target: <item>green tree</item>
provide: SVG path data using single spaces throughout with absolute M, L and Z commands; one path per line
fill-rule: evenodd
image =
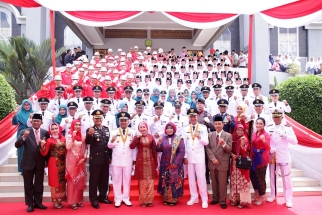
M 16 106 L 15 97 L 15 92 L 13 89 L 5 79 L 3 75 L 0 74 L 0 120 L 1 120 L 6 117 L 9 113 L 13 111 Z
M 16 101 L 20 104 L 23 99 L 29 98 L 30 94 L 37 92 L 40 88 L 45 79 L 49 76 L 48 71 L 52 65 L 51 56 L 51 40 L 49 39 L 45 40 L 39 45 L 24 36 L 19 37 L 12 37 L 7 41 L 0 41 L 0 70 L 8 82 L 16 92 Z M 65 47 L 59 49 L 56 53 L 56 58 L 60 56 L 65 50 Z
M 311 75 L 306 76 L 298 76 L 288 79 L 280 84 L 278 88 L 280 91 L 280 99 L 286 99 L 290 105 L 292 109 L 291 113 L 288 114 L 289 116 L 298 122 L 312 130 L 322 135 L 322 119 L 321 115 L 322 97 L 322 77 Z

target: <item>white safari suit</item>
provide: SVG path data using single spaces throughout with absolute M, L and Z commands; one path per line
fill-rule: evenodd
M 113 149 L 111 167 L 112 165 L 113 184 L 114 196 L 114 201 L 117 202 L 125 201 L 129 201 L 129 196 L 131 179 L 132 165 L 134 160 L 136 156 L 133 149 L 132 150 L 129 146 L 133 139 L 135 132 L 129 128 L 125 129 L 125 135 L 123 135 L 123 128 L 119 128 L 111 131 L 111 137 L 116 136 L 116 140 L 112 143 L 110 138 L 108 145 L 108 147 Z M 121 134 L 122 134 L 124 139 L 126 138 L 125 142 L 123 142 Z M 121 189 L 123 185 L 123 194 Z
M 206 169 L 205 162 L 205 146 L 209 144 L 208 136 L 207 127 L 204 125 L 197 123 L 195 126 L 195 131 L 193 131 L 193 128 L 191 124 L 189 126 L 185 127 L 182 136 L 184 140 L 186 152 L 185 150 L 185 157 L 188 161 L 188 171 L 189 187 L 191 196 L 191 200 L 198 201 L 198 193 L 196 183 L 196 177 L 197 175 L 197 180 L 202 202 L 207 202 L 208 200 L 207 186 L 205 174 Z M 198 139 L 196 136 L 193 140 L 192 133 L 199 132 L 201 139 Z
M 283 183 L 283 189 L 284 193 L 285 201 L 291 203 L 293 194 L 292 190 L 291 167 L 291 155 L 289 149 L 289 144 L 294 144 L 294 145 L 298 143 L 298 141 L 292 128 L 292 127 L 283 124 L 279 125 L 272 124 L 274 125 L 270 125 L 266 128 L 271 138 L 270 144 L 271 148 L 270 152 L 270 158 L 273 158 L 275 151 L 276 153 L 276 172 L 278 173 L 280 169 L 280 172 Z M 270 177 L 270 182 L 271 192 L 270 197 L 275 200 L 274 169 L 274 164 L 269 163 Z

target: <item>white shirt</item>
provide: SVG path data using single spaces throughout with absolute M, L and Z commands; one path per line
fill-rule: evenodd
M 45 115 L 42 114 L 43 112 L 43 111 L 40 110 L 34 113 L 36 113 L 41 114 L 43 115 L 42 121 L 42 125 L 39 127 L 41 128 L 47 131 L 48 131 L 49 125 L 54 121 L 52 121 L 54 114 L 51 112 L 47 110 L 44 111 L 44 114 Z M 32 127 L 31 121 L 33 120 L 30 117 L 27 121 L 27 125 L 28 127 Z

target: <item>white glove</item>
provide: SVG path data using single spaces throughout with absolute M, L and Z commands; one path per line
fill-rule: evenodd
M 204 121 L 207 123 L 211 122 L 210 121 L 208 117 L 204 117 Z

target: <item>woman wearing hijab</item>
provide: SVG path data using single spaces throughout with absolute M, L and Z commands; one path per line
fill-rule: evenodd
M 80 120 L 73 120 L 71 124 L 70 130 L 67 136 L 66 145 L 67 152 L 66 159 L 66 168 L 67 190 L 67 203 L 70 204 L 72 209 L 76 210 L 80 207 L 84 207 L 82 203 L 84 190 L 86 189 L 86 169 L 85 164 L 88 152 L 87 147 L 84 141 L 86 137 L 81 134 L 81 124 Z
M 160 90 L 158 88 L 154 88 L 153 90 L 153 94 L 150 99 L 151 101 L 152 99 L 153 103 L 155 103 L 159 101 L 160 95 Z
M 136 97 L 133 99 L 136 101 L 141 101 L 142 99 L 142 89 L 137 89 L 136 92 Z
M 174 104 L 177 99 L 176 94 L 174 89 L 170 89 L 168 93 L 167 103 L 168 102 L 169 102 L 173 105 L 171 106 L 174 106 Z
M 12 124 L 14 125 L 18 125 L 17 135 L 17 139 L 21 130 L 28 128 L 27 123 L 29 117 L 32 112 L 33 114 L 32 106 L 31 102 L 27 99 L 26 99 L 22 101 L 22 103 L 20 109 L 15 110 L 14 115 L 12 119 Z M 21 158 L 24 146 L 23 148 L 23 146 L 17 149 L 18 153 L 17 152 L 18 162 L 18 172 L 22 172 L 22 170 L 20 167 Z
M 246 206 L 251 206 L 250 181 L 250 170 L 236 168 L 236 160 L 239 156 L 243 157 L 247 157 L 250 150 L 250 145 L 247 136 L 246 130 L 242 124 L 237 124 L 234 132 L 232 136 L 232 150 L 231 154 L 232 160 L 230 170 L 230 204 L 235 207 L 237 204 L 240 209 Z
M 201 87 L 200 86 L 196 86 L 195 91 L 198 99 L 202 98 L 203 96 L 201 91 Z
M 237 114 L 234 118 L 234 119 L 237 125 L 238 124 L 242 124 L 246 132 L 247 130 L 248 132 L 249 124 L 250 123 L 246 123 L 246 115 L 245 117 L 246 107 L 243 105 L 238 105 L 237 108 Z
M 135 136 L 130 145 L 130 148 L 133 149 L 137 147 L 138 152 L 137 152 L 135 173 L 134 176 L 138 181 L 139 191 L 139 200 L 142 206 L 142 207 L 151 206 L 154 200 L 154 180 L 156 177 L 157 160 L 156 145 L 154 138 L 151 134 L 148 134 L 148 126 L 146 122 L 142 121 L 138 126 L 138 130 L 139 132 L 137 136 Z
M 156 148 L 157 152 L 162 152 L 160 164 L 160 169 L 158 187 L 158 193 L 161 194 L 164 204 L 164 205 L 168 205 L 173 206 L 177 203 L 178 199 L 182 197 L 183 193 L 184 174 L 183 167 L 183 160 L 185 153 L 185 146 L 182 138 L 176 135 L 176 127 L 174 123 L 168 122 L 165 127 L 164 136 L 160 138 Z
M 58 109 L 59 109 L 59 112 L 55 118 L 55 122 L 59 124 L 59 126 L 62 120 L 63 119 L 67 117 L 68 117 L 67 106 L 63 104 L 61 105 L 60 105 Z M 62 131 L 63 136 L 65 136 L 65 131 L 66 130 Z
M 117 128 L 118 128 L 120 127 L 119 122 L 118 116 L 119 112 L 128 112 L 128 104 L 125 102 L 121 102 L 119 105 L 118 109 L 120 110 L 116 113 L 115 114 Z
M 48 169 L 48 184 L 50 187 L 52 201 L 56 209 L 61 209 L 63 206 L 62 202 L 66 200 L 66 183 L 65 174 L 66 152 L 66 141 L 65 137 L 61 133 L 62 129 L 58 123 L 52 123 L 48 129 L 48 133 L 50 134 L 50 138 L 46 140 L 45 144 L 40 147 L 40 153 L 45 157 L 49 152 Z
M 197 108 L 196 103 L 197 105 L 197 98 L 198 100 L 197 95 L 197 94 L 195 90 L 191 92 L 191 95 L 190 108 Z

